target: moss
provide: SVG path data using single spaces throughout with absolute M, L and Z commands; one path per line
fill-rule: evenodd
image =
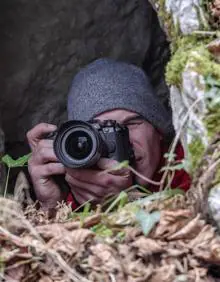
M 191 168 L 190 167 L 191 172 L 194 172 L 197 167 L 197 166 L 201 160 L 202 157 L 205 151 L 205 147 L 200 138 L 199 137 L 195 137 L 193 141 L 188 145 L 189 153 L 190 151 Z
M 166 4 L 167 0 L 154 0 L 155 5 L 156 4 L 158 11 L 158 15 L 161 21 L 162 21 L 169 39 L 172 43 L 172 47 L 173 46 L 175 50 L 177 46 L 176 42 L 178 38 L 178 37 L 183 36 L 182 32 L 181 31 L 179 22 L 178 22 L 174 24 L 173 18 L 172 14 L 167 11 L 166 8 Z M 210 27 L 208 23 L 208 17 L 206 13 L 205 6 L 205 4 L 200 4 L 200 7 L 197 7 L 197 5 L 194 5 L 195 8 L 197 12 L 198 19 L 200 24 L 200 28 L 198 29 L 209 31 Z
M 158 9 L 158 15 L 160 19 L 161 19 L 168 34 L 169 39 L 172 40 L 171 45 L 171 49 L 172 57 L 171 61 L 167 64 L 166 71 L 166 80 L 169 85 L 175 85 L 180 88 L 182 84 L 182 73 L 188 61 L 189 62 L 193 62 L 195 71 L 196 71 L 205 77 L 211 75 L 216 78 L 220 80 L 220 65 L 215 62 L 212 58 L 211 54 L 205 47 L 207 43 L 209 43 L 213 36 L 214 35 L 206 35 L 210 37 L 201 36 L 194 34 L 186 36 L 181 35 L 179 24 L 175 25 L 173 21 L 172 15 L 166 11 L 165 4 L 166 0 L 158 0 L 154 2 L 156 2 Z M 205 25 L 206 20 L 205 17 L 201 25 Z M 204 28 L 209 29 L 208 25 Z M 204 8 L 204 5 L 201 7 Z
M 182 73 L 185 67 L 187 62 L 190 57 L 191 51 L 196 49 L 204 45 L 204 41 L 200 40 L 196 37 L 196 36 L 192 35 L 191 36 L 181 37 L 178 38 L 176 42 L 176 46 L 172 46 L 172 50 L 173 56 L 171 60 L 168 64 L 166 68 L 166 80 L 169 85 L 172 85 L 181 86 L 182 82 Z
M 194 50 L 198 52 L 191 52 L 189 61 L 194 62 L 195 66 L 194 68 L 196 72 L 197 72 L 204 76 L 205 78 L 211 75 L 214 79 L 220 80 L 220 64 L 216 63 L 213 58 L 213 57 L 209 51 L 204 47 L 206 46 L 202 46 L 201 48 Z
M 167 1 L 163 0 L 159 0 L 157 1 L 158 9 L 158 15 L 160 19 L 163 23 L 165 29 L 169 40 L 171 41 L 172 39 L 172 44 L 175 44 L 177 38 L 180 34 L 180 31 L 179 24 L 177 24 L 175 25 L 173 21 L 172 15 L 166 11 L 165 2 Z
M 218 133 L 220 133 L 220 103 L 219 103 L 212 107 L 208 107 L 208 112 L 204 119 L 204 122 L 208 132 L 208 136 L 211 138 L 215 136 Z
M 188 59 L 188 55 L 186 52 L 182 52 L 179 50 L 173 57 L 171 61 L 168 64 L 166 68 L 166 80 L 169 85 L 173 85 L 180 86 L 182 81 L 182 73 Z
M 168 13 L 165 6 L 166 0 L 157 0 L 156 2 L 158 9 L 158 15 L 163 23 L 164 27 L 171 42 L 171 52 L 173 56 L 171 61 L 168 64 L 166 70 L 166 80 L 169 85 L 175 85 L 180 87 L 182 80 L 182 73 L 187 62 L 191 55 L 191 51 L 197 48 L 205 45 L 211 39 L 204 39 L 204 37 L 198 37 L 198 35 L 191 35 L 185 36 L 181 35 L 179 23 L 174 24 L 172 14 Z
M 214 61 L 210 52 L 205 47 L 207 43 L 209 43 L 210 39 L 202 39 L 195 36 L 197 35 L 193 35 L 184 37 L 181 38 L 179 37 L 176 44 L 178 47 L 176 51 L 172 49 L 173 55 L 171 60 L 168 64 L 166 68 L 166 80 L 169 85 L 175 85 L 181 88 L 182 80 L 182 73 L 187 63 L 187 62 L 191 62 L 192 68 L 197 72 L 205 77 L 212 75 L 211 76 L 216 79 L 220 79 L 220 65 Z

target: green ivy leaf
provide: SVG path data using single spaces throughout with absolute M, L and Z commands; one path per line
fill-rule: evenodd
M 27 163 L 31 155 L 31 153 L 28 154 L 21 157 L 16 160 L 14 160 L 11 156 L 7 154 L 2 157 L 1 162 L 7 165 L 9 168 L 22 167 Z
M 141 226 L 143 232 L 145 236 L 147 236 L 158 222 L 159 222 L 161 213 L 159 211 L 155 211 L 151 213 L 146 212 L 143 210 L 139 210 L 136 214 L 136 218 L 138 222 Z

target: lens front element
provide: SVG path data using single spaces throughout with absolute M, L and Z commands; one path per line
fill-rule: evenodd
M 65 142 L 65 150 L 69 156 L 70 155 L 73 158 L 79 160 L 85 159 L 86 158 L 91 154 L 93 145 L 92 139 L 85 131 L 81 131 L 77 130 L 77 131 L 71 133 L 67 138 Z

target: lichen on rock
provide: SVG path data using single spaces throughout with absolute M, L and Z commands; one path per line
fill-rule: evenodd
M 220 66 L 213 58 L 204 45 L 194 47 L 185 52 L 183 61 L 179 60 L 180 63 L 178 65 L 178 57 L 181 55 L 174 56 L 167 68 L 167 81 L 169 81 L 171 85 L 171 103 L 174 111 L 176 111 L 176 106 L 173 97 L 174 96 L 178 95 L 179 104 L 182 109 L 181 117 L 188 115 L 188 119 L 185 126 L 182 125 L 182 120 L 179 115 L 174 115 L 174 125 L 176 130 L 183 127 L 184 140 L 182 139 L 185 151 L 189 158 L 191 154 L 192 174 L 199 162 L 199 158 L 201 156 L 201 152 L 198 148 L 198 144 L 200 144 L 199 148 L 204 152 L 211 140 L 220 128 L 219 121 L 220 93 L 220 89 L 217 84 L 220 79 Z M 194 155 L 199 152 L 199 157 Z M 180 74 L 177 74 L 177 70 L 179 70 Z M 173 91 L 176 87 L 178 90 Z M 196 148 L 196 151 L 191 149 Z M 211 80 L 212 85 L 209 84 Z M 194 162 L 196 158 L 198 161 Z M 216 80 L 216 85 L 214 84 Z
M 201 0 L 150 0 L 150 1 L 158 12 L 162 25 L 167 33 L 173 40 L 177 34 L 187 35 L 191 34 L 195 31 L 202 29 L 209 30 L 209 25 L 207 17 L 207 13 L 204 8 L 205 6 L 201 4 Z
M 220 75 L 219 52 L 219 40 L 213 40 L 218 35 L 218 31 L 214 30 L 207 22 L 207 12 L 204 4 L 197 1 L 178 1 L 174 3 L 172 0 L 162 0 L 158 1 L 153 1 L 155 6 L 159 11 L 159 15 L 166 31 L 168 31 L 171 41 L 171 47 L 172 57 L 166 68 L 166 81 L 170 87 L 171 99 L 171 105 L 173 109 L 173 121 L 176 131 L 181 130 L 181 140 L 183 144 L 186 156 L 190 161 L 189 169 L 192 174 L 195 170 L 201 157 L 213 136 L 216 129 L 216 123 L 218 124 L 219 87 Z M 188 13 L 183 14 L 183 10 L 188 11 Z M 166 26 L 169 26 L 169 30 L 167 30 Z M 177 31 L 174 34 L 173 30 Z
M 183 34 L 190 34 L 194 31 L 199 29 L 202 26 L 206 26 L 206 22 L 204 20 L 203 10 L 201 9 L 199 0 L 167 0 L 166 3 L 165 7 L 168 12 L 172 14 L 173 20 L 175 25 L 179 24 L 180 29 Z
M 182 127 L 181 139 L 184 146 L 185 152 L 190 164 L 190 171 L 193 176 L 200 163 L 202 157 L 212 140 L 220 131 L 220 65 L 213 54 L 209 51 L 206 38 L 206 41 L 198 41 L 196 45 L 185 46 L 185 50 L 189 49 L 184 53 L 184 47 L 181 47 L 184 54 L 185 62 L 179 65 L 180 74 L 179 76 L 172 70 L 177 70 L 176 63 L 178 66 L 178 56 L 174 55 L 173 58 L 167 68 L 167 80 L 171 85 L 171 102 L 174 112 L 173 119 L 176 130 Z M 180 123 L 185 115 L 189 115 L 184 126 Z M 180 109 L 177 111 L 182 115 L 178 114 L 175 106 L 177 98 L 179 101 Z M 188 40 L 182 40 L 183 44 Z M 178 49 L 176 53 L 180 52 Z
M 173 55 L 171 60 L 168 64 L 167 67 L 166 76 L 166 80 L 169 85 L 172 85 L 181 86 L 182 80 L 182 73 L 191 55 L 192 51 L 195 51 L 204 48 L 204 41 L 199 40 L 195 35 L 191 35 L 191 36 L 182 37 L 178 37 L 176 41 L 173 45 L 172 52 Z
M 207 214 L 207 207 L 212 218 L 220 230 L 220 201 L 217 200 L 220 194 L 220 147 L 219 143 L 220 129 L 220 35 L 219 31 L 220 23 L 220 4 L 219 0 L 187 0 L 185 1 L 159 0 L 152 1 L 156 9 L 158 9 L 161 23 L 169 36 L 171 43 L 171 49 L 172 57 L 166 68 L 166 80 L 170 88 L 170 99 L 173 112 L 173 122 L 175 130 L 183 145 L 187 164 L 187 168 L 193 179 L 192 185 L 188 195 L 190 205 L 196 210 Z

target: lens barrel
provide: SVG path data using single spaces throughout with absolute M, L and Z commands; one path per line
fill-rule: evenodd
M 99 133 L 92 125 L 86 122 L 74 120 L 73 121 L 69 121 L 63 124 L 58 131 L 56 137 L 54 141 L 54 151 L 57 157 L 66 167 L 73 168 L 84 168 L 93 166 L 100 158 L 103 152 L 103 142 Z

